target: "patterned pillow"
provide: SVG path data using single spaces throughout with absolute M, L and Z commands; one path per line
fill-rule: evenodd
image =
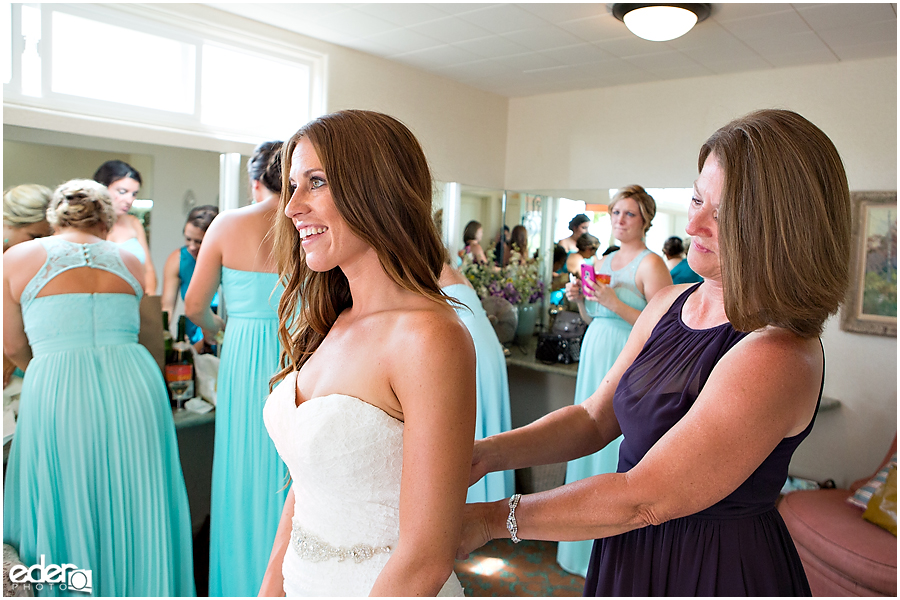
M 882 469 L 867 483 L 856 491 L 852 496 L 848 497 L 847 501 L 863 510 L 867 508 L 868 503 L 872 496 L 885 482 L 890 469 L 897 466 L 897 456 L 895 452 Z
M 897 536 L 897 470 L 895 466 L 890 470 L 885 483 L 873 495 L 863 515 L 863 519 L 873 523 Z

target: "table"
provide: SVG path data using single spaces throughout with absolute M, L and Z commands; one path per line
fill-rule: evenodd
M 209 517 L 211 500 L 211 481 L 215 433 L 215 410 L 200 414 L 182 409 L 173 413 L 181 463 L 190 507 L 193 532 L 195 536 L 203 529 Z
M 522 343 L 513 343 L 506 345 L 511 354 L 507 357 L 507 365 L 514 365 L 526 369 L 568 377 L 575 378 L 577 374 L 578 362 L 567 365 L 558 363 L 552 364 L 547 364 L 536 359 L 535 356 L 538 340 L 537 334 L 528 338 Z

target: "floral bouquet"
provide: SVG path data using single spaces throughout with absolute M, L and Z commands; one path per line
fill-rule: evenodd
M 502 268 L 495 266 L 493 260 L 485 264 L 477 263 L 473 261 L 470 255 L 465 255 L 460 270 L 472 284 L 480 299 L 495 296 L 503 298 L 514 305 L 535 303 L 543 299 L 544 291 L 544 285 L 539 273 L 539 260 L 527 260 L 518 252 L 514 250 L 508 265 Z

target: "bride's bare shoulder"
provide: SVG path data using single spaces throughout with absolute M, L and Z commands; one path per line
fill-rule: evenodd
M 456 351 L 467 342 L 471 345 L 471 335 L 449 304 L 427 300 L 424 304 L 395 311 L 389 325 L 391 342 L 410 347 L 415 347 L 424 352 L 441 352 L 445 350 Z

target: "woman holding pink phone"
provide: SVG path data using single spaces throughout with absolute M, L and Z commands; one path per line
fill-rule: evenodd
M 644 240 L 656 211 L 655 201 L 640 185 L 632 185 L 620 190 L 608 207 L 614 236 L 621 247 L 593 265 L 582 264 L 582 282 L 566 284 L 566 296 L 578 305 L 580 315 L 589 325 L 582 342 L 576 383 L 575 404 L 581 404 L 597 389 L 625 345 L 633 325 L 649 300 L 661 289 L 672 284 L 671 276 L 663 260 L 647 248 Z M 599 474 L 616 472 L 620 437 L 597 453 L 568 462 L 566 484 Z M 557 559 L 563 569 L 585 577 L 593 541 L 560 542 Z

